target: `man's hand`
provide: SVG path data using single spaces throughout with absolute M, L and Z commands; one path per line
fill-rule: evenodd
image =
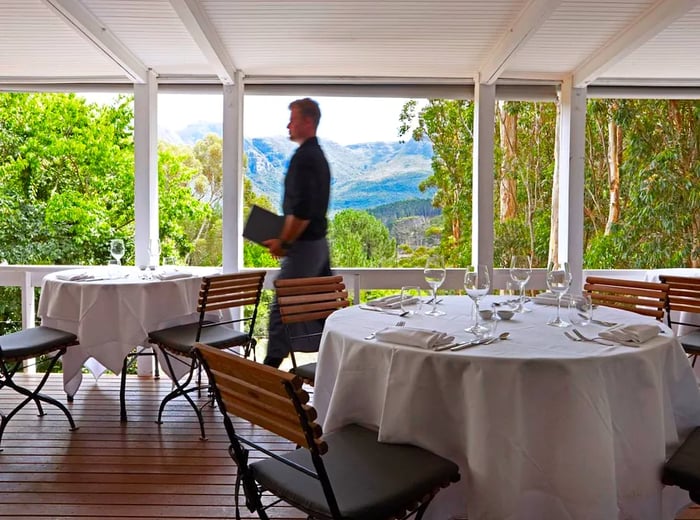
M 278 238 L 272 238 L 274 239 L 269 239 L 263 242 L 263 245 L 267 247 L 271 254 L 275 257 L 282 257 L 286 256 L 287 250 L 282 247 L 282 241 Z

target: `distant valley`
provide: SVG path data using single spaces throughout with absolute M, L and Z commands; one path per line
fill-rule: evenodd
M 333 176 L 331 213 L 348 208 L 365 210 L 382 205 L 406 200 L 431 197 L 431 193 L 421 193 L 417 185 L 431 174 L 432 149 L 430 143 L 410 141 L 404 143 L 396 142 L 373 142 L 344 146 L 318 137 L 330 164 Z M 283 179 L 289 159 L 297 146 L 283 136 L 275 137 L 244 139 L 244 152 L 247 157 L 249 177 L 256 191 L 267 196 L 275 205 L 280 206 Z M 165 129 L 158 138 L 172 143 L 192 145 L 210 132 L 221 136 L 221 124 L 197 123 L 176 132 Z

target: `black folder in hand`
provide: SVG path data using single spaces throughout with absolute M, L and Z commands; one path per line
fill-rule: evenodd
M 243 231 L 243 237 L 262 245 L 264 241 L 272 238 L 276 238 L 280 236 L 284 222 L 284 217 L 271 212 L 258 206 L 254 205 L 249 215 Z

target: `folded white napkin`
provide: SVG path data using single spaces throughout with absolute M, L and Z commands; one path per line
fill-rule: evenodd
M 650 324 L 632 324 L 626 326 L 603 331 L 599 332 L 599 337 L 610 340 L 630 346 L 637 346 L 659 335 L 660 330 L 658 325 Z
M 556 294 L 549 292 L 544 292 L 535 296 L 532 301 L 537 304 L 544 305 L 557 305 L 557 298 Z M 567 294 L 563 294 L 561 298 L 561 305 L 568 305 L 571 299 L 571 295 Z
M 437 331 L 425 329 L 391 326 L 377 332 L 375 336 L 377 340 L 386 342 L 412 346 L 429 349 L 432 349 L 453 342 L 454 336 L 447 335 L 446 333 Z
M 187 278 L 191 276 L 191 273 L 179 271 L 165 271 L 155 275 L 158 279 L 163 280 L 170 280 L 183 278 Z
M 77 281 L 89 279 L 94 278 L 85 271 L 75 272 L 57 273 L 56 278 L 63 281 Z
M 400 308 L 401 295 L 391 295 L 369 301 L 365 304 L 374 307 L 393 309 L 397 309 Z

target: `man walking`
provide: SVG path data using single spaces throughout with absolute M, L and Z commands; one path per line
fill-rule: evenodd
M 294 100 L 289 106 L 291 116 L 287 126 L 290 139 L 299 145 L 291 159 L 284 183 L 283 212 L 285 218 L 283 228 L 279 237 L 264 242 L 270 253 L 282 259 L 279 278 L 292 278 L 331 275 L 328 243 L 326 239 L 327 223 L 326 215 L 329 203 L 330 189 L 330 168 L 316 136 L 321 114 L 318 104 L 310 98 Z M 267 354 L 263 363 L 277 368 L 291 350 L 275 299 L 271 305 Z

